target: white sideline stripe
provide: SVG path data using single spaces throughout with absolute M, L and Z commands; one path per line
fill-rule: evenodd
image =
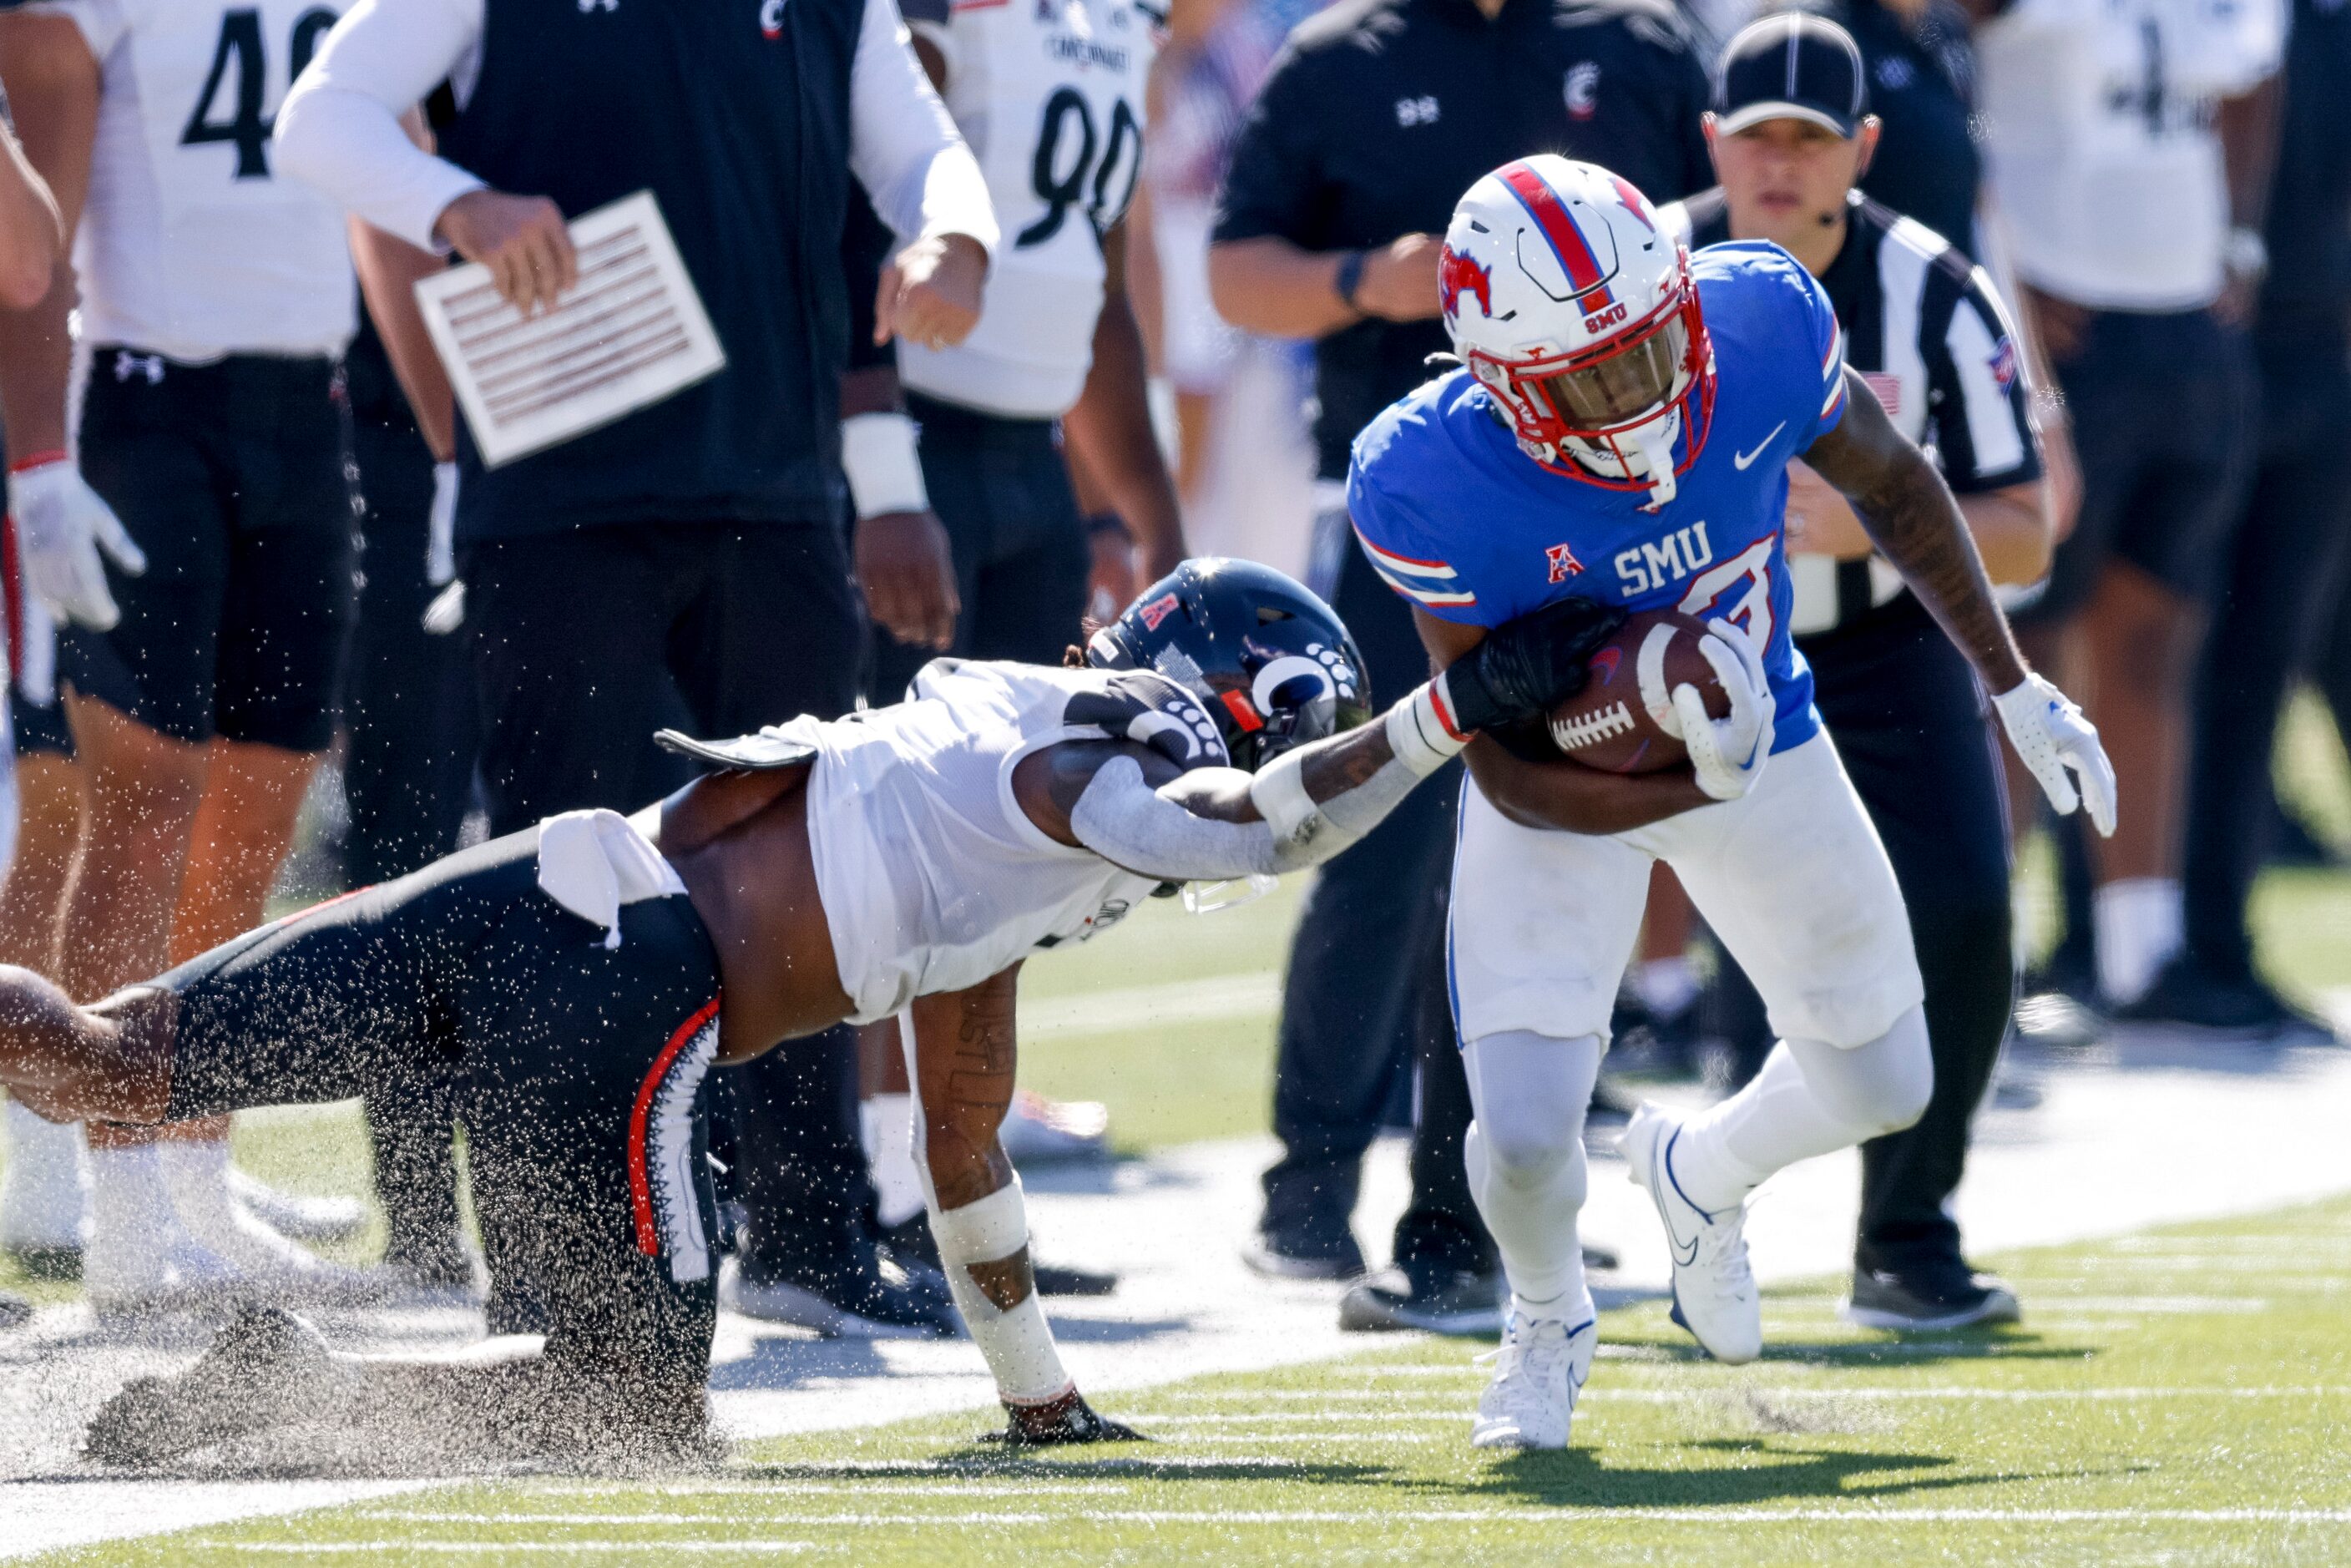
M 1765 1509 L 1588 1506 L 1559 1511 L 1479 1509 L 1241 1511 L 1213 1510 L 1123 1510 L 1086 1511 L 1088 1521 L 1159 1524 L 1378 1523 L 1384 1521 L 1557 1524 L 1603 1519 L 1707 1523 L 1815 1522 L 2083 1522 L 2155 1521 L 2201 1523 L 2351 1523 L 2351 1509 L 2224 1508 L 2219 1509 L 1839 1508 Z M 801 1527 L 1064 1525 L 1074 1521 L 1061 1512 L 995 1512 L 983 1513 L 845 1513 L 785 1515 L 772 1521 Z M 447 1513 L 367 1514 L 371 1521 L 493 1525 L 521 1523 L 726 1525 L 726 1518 L 692 1514 L 654 1515 Z M 213 1548 L 286 1552 L 440 1549 L 440 1543 L 378 1542 L 262 1545 L 207 1542 Z M 715 1544 L 665 1540 L 655 1542 L 578 1543 L 584 1550 L 750 1549 L 766 1543 Z M 515 1549 L 481 1542 L 481 1550 Z M 781 1543 L 805 1550 L 816 1542 Z M 453 1549 L 475 1550 L 477 1543 L 465 1543 Z M 552 1551 L 573 1548 L 554 1542 Z
M 1842 1389 L 1831 1386 L 1754 1387 L 1733 1384 L 1680 1389 L 1620 1389 L 1586 1386 L 1578 1402 L 1672 1403 L 1715 1400 L 1729 1395 L 1766 1399 L 1926 1400 L 2006 1402 L 2056 1401 L 2136 1401 L 2185 1398 L 2325 1398 L 2351 1396 L 2351 1385 L 2304 1385 L 2125 1386 L 2080 1389 L 1982 1389 L 1961 1386 L 1931 1386 L 1917 1388 Z M 1305 1391 L 1277 1391 L 1247 1398 L 1328 1402 L 1353 1398 L 1347 1410 L 1327 1414 L 1270 1415 L 1253 1413 L 1138 1416 L 1134 1419 L 1160 1427 L 1259 1421 L 1291 1422 L 1358 1420 L 1373 1415 L 1405 1419 L 1431 1419 L 1437 1417 L 1365 1398 Z M 1472 1411 L 1447 1406 L 1444 1415 L 1468 1416 Z
M 819 1542 L 790 1540 L 716 1542 L 687 1539 L 655 1542 L 600 1541 L 493 1542 L 470 1541 L 400 1540 L 330 1542 L 264 1542 L 202 1539 L 180 1543 L 182 1550 L 290 1555 L 314 1555 L 415 1552 L 455 1554 L 512 1553 L 642 1553 L 656 1544 L 662 1552 L 739 1554 L 806 1552 L 818 1549 Z M 496 1516 L 481 1516 L 484 1521 L 494 1522 Z
M 1280 971 L 1264 970 L 1042 999 L 1020 1006 L 1018 1028 L 1024 1038 L 1034 1040 L 1089 1035 L 1147 1026 L 1217 1021 L 1272 1012 L 1279 1005 L 1282 982 Z

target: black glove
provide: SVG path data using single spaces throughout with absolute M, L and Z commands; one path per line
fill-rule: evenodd
M 1007 1406 L 1008 1421 L 1003 1432 L 986 1434 L 983 1441 L 999 1441 L 1012 1448 L 1040 1447 L 1128 1441 L 1148 1441 L 1126 1425 L 1100 1416 L 1074 1389 L 1061 1397 L 1040 1406 Z
M 1482 643 L 1447 667 L 1443 677 L 1455 720 L 1465 731 L 1481 731 L 1542 716 L 1583 689 L 1588 678 L 1587 660 L 1626 619 L 1624 610 L 1588 599 L 1568 598 L 1512 621 L 1493 631 Z

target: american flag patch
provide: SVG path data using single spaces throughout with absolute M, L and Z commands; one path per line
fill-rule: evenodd
M 1890 373 L 1872 371 L 1864 371 L 1863 378 L 1889 417 L 1897 416 L 1900 411 L 1901 396 L 1899 377 Z

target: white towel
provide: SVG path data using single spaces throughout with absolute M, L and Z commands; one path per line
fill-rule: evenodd
M 613 810 L 601 809 L 567 812 L 545 820 L 540 828 L 538 882 L 541 890 L 564 909 L 605 930 L 604 947 L 616 950 L 621 945 L 620 911 L 623 905 L 646 899 L 685 894 L 687 890 L 673 867 L 628 820 Z

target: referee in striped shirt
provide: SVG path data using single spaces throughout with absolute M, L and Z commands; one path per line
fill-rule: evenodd
M 1981 694 L 1964 662 L 1873 547 L 1844 499 L 1800 463 L 1793 464 L 1786 528 L 1793 593 L 1792 629 L 1816 677 L 1816 702 L 1890 855 L 1906 898 L 1924 978 L 1937 1083 L 1928 1113 L 1914 1127 L 1864 1145 L 1864 1193 L 1849 1318 L 1871 1327 L 1922 1331 L 2017 1317 L 2017 1302 L 2005 1286 L 1968 1268 L 1948 1203 L 1961 1177 L 1971 1116 L 1988 1083 L 2006 1027 L 2013 990 L 2007 818 L 1999 758 Z M 1837 25 L 1793 12 L 1755 22 L 1732 39 L 1719 66 L 1707 133 L 1720 185 L 1666 211 L 1693 248 L 1730 239 L 1771 239 L 1823 283 L 1847 337 L 1846 354 L 1905 434 L 1937 455 L 1996 585 L 2026 586 L 2046 575 L 2053 536 L 2013 330 L 1987 276 L 1941 236 L 1853 190 L 1878 140 L 1856 45 Z

